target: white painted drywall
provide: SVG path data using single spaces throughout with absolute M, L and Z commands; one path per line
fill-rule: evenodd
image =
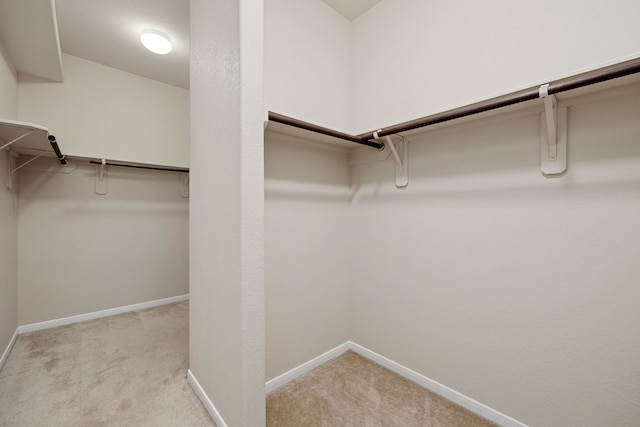
M 270 380 L 349 340 L 349 291 L 350 281 L 349 221 L 350 195 L 348 153 L 346 149 L 317 143 L 305 142 L 293 137 L 269 131 L 265 137 L 265 238 L 266 378 Z
M 63 54 L 64 83 L 54 83 L 26 75 L 19 75 L 19 120 L 45 125 L 57 139 L 64 154 L 87 157 L 184 167 L 189 165 L 189 91 L 69 55 Z
M 539 171 L 539 114 L 496 122 L 482 121 L 473 126 L 424 133 L 422 139 L 410 142 L 408 189 L 398 191 L 393 185 L 393 161 L 352 167 L 353 206 L 352 295 L 353 323 L 352 340 L 531 426 L 568 426 L 635 425 L 640 417 L 640 408 L 633 396 L 640 396 L 640 337 L 638 333 L 640 290 L 640 196 L 640 87 L 626 95 L 570 107 L 568 114 L 568 172 L 564 175 L 545 178 Z
M 46 159 L 27 166 L 20 171 L 18 192 L 19 212 L 19 325 L 28 324 L 180 295 L 188 294 L 188 199 L 181 197 L 184 174 L 112 167 L 107 168 L 107 195 L 95 194 L 95 166 L 84 162 L 72 173 L 54 173 L 43 171 L 50 165 L 56 168 L 55 159 Z
M 264 47 L 264 86 L 266 106 L 269 110 L 345 132 L 351 131 L 351 23 L 320 0 L 265 0 Z
M 613 3 L 602 0 L 589 1 L 569 0 L 559 2 L 551 0 L 521 1 L 467 2 L 408 0 L 383 0 L 353 22 L 352 114 L 354 131 L 359 133 L 444 111 L 449 109 L 620 61 L 640 56 L 640 27 L 637 23 L 640 16 L 640 1 L 624 0 Z
M 190 371 L 227 424 L 231 426 L 260 426 L 265 424 L 264 323 L 264 179 L 263 104 L 263 7 L 262 0 L 221 1 L 191 0 L 191 136 L 190 261 Z
M 5 185 L 8 172 L 8 151 L 3 149 L 0 153 L 0 357 L 8 346 L 17 326 L 18 273 L 17 266 L 17 227 L 18 223 L 17 210 L 16 192 L 8 190 Z M 2 40 L 0 40 L 0 118 L 16 119 L 17 114 L 17 84 L 16 73 L 3 48 Z
M 0 40 L 0 95 L 0 117 L 15 120 L 17 119 L 18 100 L 17 89 L 17 78 L 16 71 L 7 53 L 1 38 Z

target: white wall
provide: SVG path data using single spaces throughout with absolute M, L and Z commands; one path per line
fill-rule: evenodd
M 17 308 L 18 286 L 17 257 L 17 210 L 16 193 L 7 189 L 5 184 L 8 171 L 8 151 L 3 149 L 0 153 L 0 357 L 6 349 L 17 327 Z M 0 42 L 0 118 L 17 119 L 17 85 L 16 74 L 6 54 L 1 39 Z
M 384 0 L 353 22 L 352 114 L 354 130 L 359 133 L 425 116 L 591 69 L 639 56 L 640 26 L 636 25 L 640 12 L 640 1 L 623 0 L 613 3 L 602 0 L 589 1 L 571 0 L 559 2 L 553 0 L 473 2 L 406 0 Z
M 264 176 L 263 81 L 263 0 L 222 1 L 192 0 L 190 4 L 191 40 L 190 80 L 191 94 L 191 187 L 190 210 L 190 326 L 189 363 L 190 377 L 198 380 L 210 411 L 215 414 L 212 403 L 228 426 L 260 426 L 265 424 L 264 262 Z
M 0 117 L 10 119 L 16 120 L 17 116 L 17 81 L 16 72 L 11 62 L 1 39 L 0 40 L 0 95 Z
M 64 83 L 54 83 L 26 75 L 19 75 L 19 119 L 48 127 L 50 132 L 57 137 L 63 154 L 87 157 L 185 167 L 189 165 L 189 91 L 152 80 L 69 55 L 63 54 Z
M 640 395 L 639 283 L 640 223 L 640 143 L 640 87 L 624 96 L 569 107 L 568 170 L 565 175 L 546 178 L 539 171 L 539 114 L 428 133 L 410 143 L 409 188 L 400 191 L 393 186 L 393 161 L 353 167 L 353 272 L 352 295 L 353 321 L 352 340 L 529 425 L 632 426 L 640 419 L 640 408 L 633 396 Z
M 44 171 L 51 165 L 56 170 L 54 159 L 46 159 L 20 170 L 18 196 L 20 217 L 19 226 L 19 323 L 22 325 L 190 293 L 188 283 L 188 199 L 181 196 L 184 174 L 112 167 L 107 168 L 107 195 L 95 194 L 95 166 L 84 162 L 78 162 L 78 168 L 71 173 L 53 173 Z
M 320 0 L 265 0 L 264 35 L 264 86 L 266 106 L 269 110 L 345 132 L 351 132 L 351 23 Z
M 271 379 L 349 340 L 349 292 L 350 280 L 349 235 L 349 214 L 350 196 L 348 154 L 346 149 L 317 143 L 305 142 L 293 137 L 269 131 L 266 135 L 265 154 L 265 240 L 266 274 L 265 278 L 266 332 L 266 379 Z

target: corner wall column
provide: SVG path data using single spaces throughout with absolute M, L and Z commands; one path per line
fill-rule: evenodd
M 191 0 L 190 169 L 190 371 L 225 423 L 230 426 L 265 426 L 264 277 L 264 177 L 262 60 L 263 42 L 263 0 Z

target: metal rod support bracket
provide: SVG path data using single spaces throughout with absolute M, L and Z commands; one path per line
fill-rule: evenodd
M 539 96 L 544 102 L 544 111 L 542 123 L 540 148 L 541 150 L 541 172 L 546 175 L 563 173 L 566 169 L 566 107 L 562 108 L 558 108 L 557 100 L 555 96 L 549 94 L 549 84 L 544 84 L 539 87 Z
M 407 141 L 402 137 L 401 141 L 397 142 L 398 146 L 392 140 L 389 135 L 382 137 L 386 140 L 385 146 L 390 148 L 395 159 L 396 185 L 397 188 L 405 188 L 408 184 L 408 152 Z M 380 139 L 379 134 L 380 130 L 373 132 L 374 139 Z
M 181 196 L 184 198 L 188 198 L 190 193 L 189 194 L 190 174 L 191 173 L 187 172 L 183 174 L 185 175 L 184 176 L 181 189 Z
M 549 147 L 549 160 L 556 160 L 557 156 L 557 101 L 555 96 L 548 94 L 549 84 L 546 84 L 539 87 L 539 95 L 544 101 L 546 125 L 547 125 L 547 140 Z
M 103 195 L 107 194 L 107 172 L 106 168 L 107 164 L 105 159 L 101 159 L 100 163 L 96 165 L 96 171 L 95 192 L 99 195 Z

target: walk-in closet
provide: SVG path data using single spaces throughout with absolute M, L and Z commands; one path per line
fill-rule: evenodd
M 59 413 L 103 423 L 155 423 L 230 426 L 289 425 L 368 425 L 635 426 L 639 420 L 640 220 L 640 3 L 589 1 L 460 2 L 411 0 L 179 0 L 33 0 L 0 2 L 0 406 L 23 404 L 0 424 L 18 425 L 40 392 Z M 153 418 L 127 418 L 137 393 L 128 379 L 108 385 L 123 395 L 100 408 L 82 403 L 108 382 L 107 368 L 141 380 L 155 403 Z M 145 51 L 138 38 L 144 31 L 165 34 L 174 48 L 161 56 Z M 27 371 L 55 378 L 39 392 L 20 384 L 18 375 Z M 48 344 L 74 349 L 76 368 L 60 371 L 70 359 Z M 149 364 L 130 361 L 126 346 L 149 359 Z M 105 332 L 101 339 L 75 338 L 93 329 Z M 168 376 L 150 376 L 153 366 L 167 366 Z M 25 357 L 25 365 L 11 359 L 12 349 Z M 56 387 L 70 393 L 56 401 Z M 85 357 L 104 360 L 91 368 Z M 171 401 L 188 413 L 171 412 Z M 73 419 L 53 416 L 53 425 Z

